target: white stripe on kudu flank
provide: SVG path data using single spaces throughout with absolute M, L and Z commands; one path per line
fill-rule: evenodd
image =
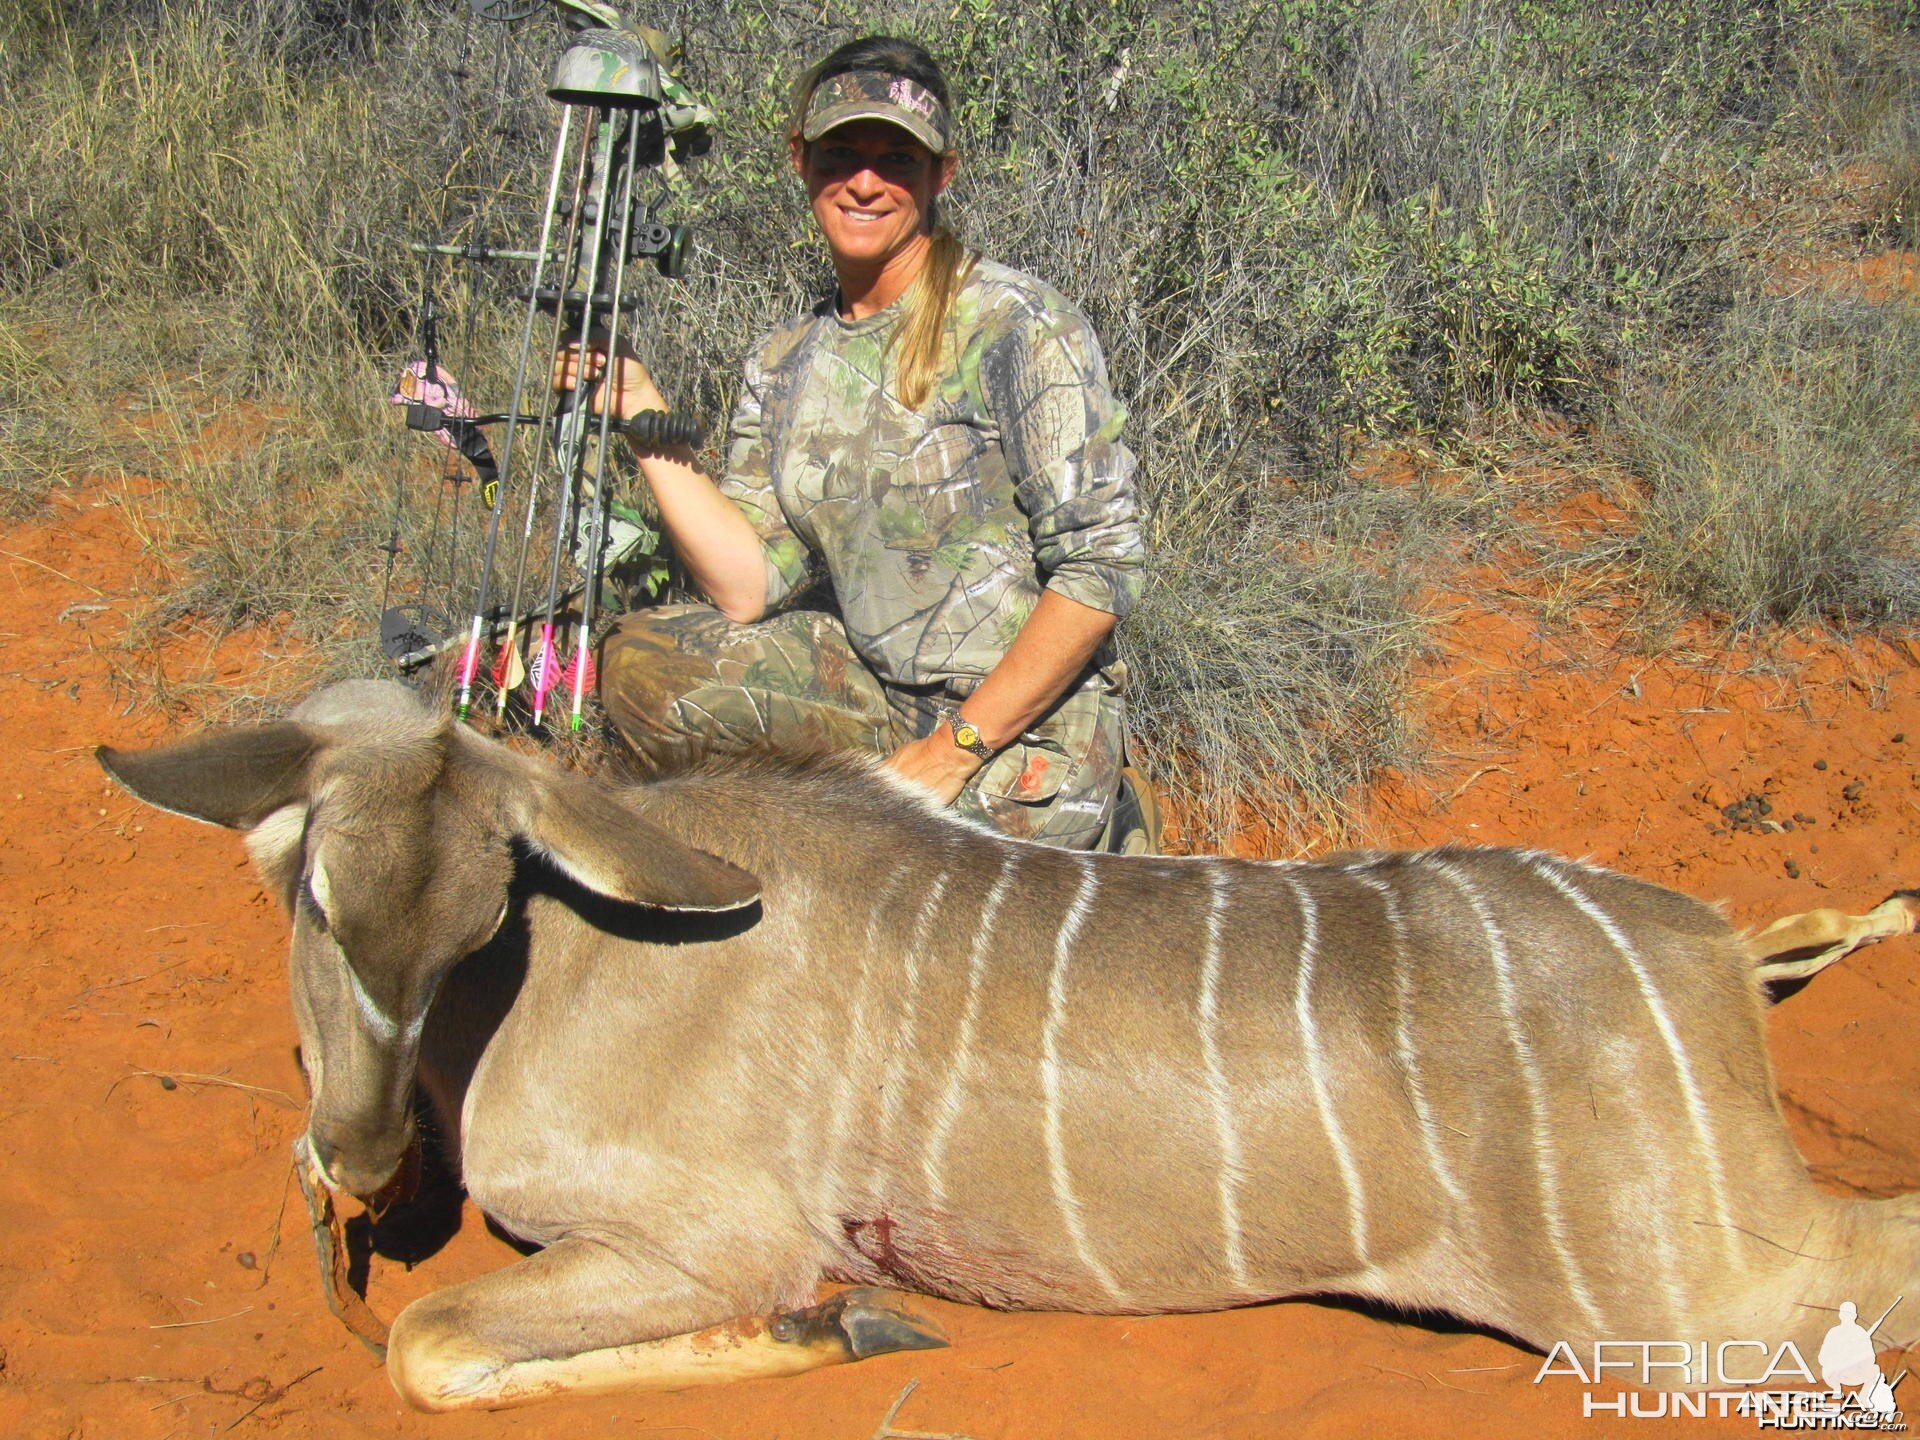
M 961 1109 L 973 1062 L 973 1048 L 993 927 L 1020 861 L 1020 852 L 1009 845 L 994 885 L 990 889 L 977 925 L 969 960 L 967 987 L 948 1084 L 936 1112 L 923 1166 L 932 1204 L 937 1208 L 945 1206 L 944 1173 L 946 1152 Z
M 904 958 L 904 984 L 902 988 L 900 1017 L 883 1073 L 885 1078 L 876 1133 L 884 1142 L 877 1153 L 882 1155 L 897 1149 L 892 1140 L 907 1087 L 907 1075 L 913 1056 L 919 1007 L 918 996 L 922 956 L 930 942 L 933 923 L 951 881 L 951 872 L 941 871 L 927 889 L 921 908 L 909 933 Z M 877 1158 L 874 1182 L 876 1187 L 884 1182 L 887 1161 Z
M 1311 1008 L 1311 989 L 1319 940 L 1318 909 L 1308 888 L 1290 873 L 1285 876 L 1297 900 L 1302 929 L 1295 987 L 1295 1012 L 1318 1114 L 1331 1145 L 1346 1193 L 1351 1237 L 1359 1267 L 1371 1265 L 1366 1201 L 1361 1178 L 1337 1115 L 1325 1062 Z
M 1066 1162 L 1062 1125 L 1059 1041 L 1064 1019 L 1067 974 L 1072 948 L 1090 910 L 1098 884 L 1096 866 L 1089 856 L 1076 856 L 1083 877 L 1058 933 L 1048 995 L 1048 1009 L 1043 1030 L 1042 1084 L 1045 1103 L 1045 1138 L 1054 1197 L 1070 1240 L 1081 1262 L 1112 1298 L 1123 1298 L 1111 1274 L 1092 1252 Z
M 1211 888 L 1205 924 L 1206 934 L 1198 1009 L 1199 1030 L 1208 1089 L 1221 1156 L 1218 1189 L 1226 1260 L 1232 1281 L 1243 1290 L 1252 1288 L 1245 1267 L 1243 1236 L 1237 1193 L 1245 1177 L 1240 1143 L 1230 1104 L 1230 1091 L 1217 1045 L 1218 985 L 1222 961 L 1222 938 L 1232 872 L 1217 864 L 1210 869 Z
M 859 974 L 848 1019 L 853 1046 L 863 1047 L 867 1038 L 867 1023 L 884 921 L 888 918 L 896 890 L 915 873 L 910 863 L 890 872 L 873 892 L 874 901 L 859 953 Z M 861 1076 L 867 1073 L 865 1056 L 857 1054 L 846 1058 L 831 1110 L 822 1150 L 819 1204 L 827 1211 L 838 1203 L 834 1194 L 841 1181 L 840 1168 Z
M 1562 867 L 1549 856 L 1529 856 L 1531 868 L 1591 920 L 1595 922 L 1630 969 L 1672 1061 L 1692 1129 L 1705 1162 L 1717 1221 L 1725 1250 L 1738 1267 L 1741 1254 L 1737 1234 L 1726 1203 L 1724 1170 L 1705 1107 L 1684 1046 L 1661 996 L 1639 954 L 1615 920 L 1562 873 Z
M 1404 922 L 1393 886 L 1372 873 L 1350 868 L 1348 873 L 1377 894 L 1381 901 L 1392 948 L 1396 1003 L 1395 1050 L 1408 1095 L 1416 1115 L 1424 1149 L 1436 1179 L 1456 1207 L 1456 1216 L 1471 1228 L 1471 1209 L 1466 1194 L 1447 1160 L 1432 1106 L 1421 1078 L 1419 1059 L 1412 1032 L 1412 975 L 1407 948 Z
M 1447 860 L 1425 856 L 1423 862 L 1447 879 L 1468 902 L 1484 931 L 1495 976 L 1501 1012 L 1507 1035 L 1523 1076 L 1529 1106 L 1537 1181 L 1546 1235 L 1567 1278 L 1570 1293 L 1597 1335 L 1606 1331 L 1569 1242 L 1552 1150 L 1546 1095 L 1538 1064 L 1521 1022 L 1505 935 L 1485 898 L 1465 875 Z
M 951 875 L 943 871 L 929 888 L 926 899 L 914 926 L 912 946 L 908 956 L 908 975 L 910 983 L 918 979 L 918 954 L 925 947 L 933 918 L 950 883 Z

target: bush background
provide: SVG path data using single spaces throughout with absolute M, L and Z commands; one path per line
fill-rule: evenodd
M 1283 828 L 1338 820 L 1359 784 L 1408 755 L 1407 688 L 1424 566 L 1491 543 L 1510 505 L 1485 491 L 1486 458 L 1536 448 L 1543 416 L 1633 470 L 1632 527 L 1617 546 L 1644 601 L 1716 614 L 1731 625 L 1898 623 L 1913 617 L 1920 383 L 1912 310 L 1780 281 L 1794 261 L 1915 244 L 1917 41 L 1913 3 L 1239 0 L 793 4 L 777 0 L 667 0 L 641 15 L 685 46 L 684 78 L 720 114 L 717 148 L 661 199 L 661 217 L 694 223 L 699 247 L 686 281 L 652 286 L 645 352 L 678 404 L 718 426 L 751 340 L 820 293 L 830 278 L 783 150 L 786 90 L 798 68 L 844 39 L 877 29 L 917 37 L 945 61 L 957 92 L 964 166 L 948 212 L 969 241 L 1074 297 L 1102 334 L 1151 507 L 1155 578 L 1124 635 L 1147 762 L 1215 836 L 1252 808 Z M 554 115 L 539 89 L 562 32 L 550 14 L 502 27 L 439 0 L 23 0 L 0 23 L 0 174 L 0 497 L 17 510 L 70 476 L 118 467 L 156 476 L 154 531 L 189 556 L 184 582 L 152 619 L 230 627 L 280 615 L 343 671 L 378 671 L 373 636 L 396 476 L 411 475 L 401 585 L 470 583 L 470 554 L 443 543 L 424 578 L 436 472 L 384 403 L 396 363 L 409 353 L 425 278 L 410 239 L 530 241 Z M 509 272 L 436 271 L 446 360 L 477 395 L 502 385 L 514 333 Z M 1464 480 L 1445 489 L 1377 483 L 1358 459 L 1411 440 Z

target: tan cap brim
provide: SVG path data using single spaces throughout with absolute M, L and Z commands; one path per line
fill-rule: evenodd
M 911 135 L 935 155 L 946 153 L 946 141 L 926 118 L 903 107 L 872 99 L 858 99 L 823 108 L 818 115 L 808 115 L 802 131 L 803 138 L 810 142 L 843 125 L 860 120 L 878 120 L 892 125 Z

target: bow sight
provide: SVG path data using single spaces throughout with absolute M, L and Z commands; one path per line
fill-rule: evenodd
M 537 243 L 532 249 L 497 248 L 483 243 L 413 245 L 429 267 L 442 260 L 531 265 L 529 283 L 509 293 L 524 307 L 509 405 L 502 411 L 481 413 L 439 363 L 436 308 L 429 289 L 421 304 L 420 333 L 425 358 L 407 365 L 392 399 L 405 406 L 407 427 L 433 435 L 474 472 L 463 476 L 451 456 L 453 550 L 458 546 L 460 486 L 477 476 L 488 518 L 472 612 L 458 666 L 458 714 L 468 715 L 486 648 L 500 642 L 489 670 L 501 718 L 524 683 L 533 725 L 542 724 L 554 689 L 566 683 L 571 728 L 580 729 L 585 696 L 593 687 L 593 627 L 604 576 L 616 566 L 652 563 L 662 545 L 658 532 L 636 513 L 615 514 L 607 489 L 618 465 L 616 431 L 653 444 L 700 444 L 701 428 L 686 418 L 650 411 L 616 425 L 610 404 L 593 404 L 597 383 L 558 393 L 548 381 L 553 358 L 565 344 L 614 355 L 640 303 L 629 276 L 643 264 L 672 279 L 685 273 L 689 229 L 655 220 L 635 183 L 641 170 L 674 170 L 677 160 L 704 150 L 712 117 L 670 73 L 662 40 L 602 6 L 560 1 L 602 23 L 575 34 L 552 69 L 545 93 L 560 106 Z M 412 673 L 459 643 L 450 616 L 458 559 L 450 562 L 445 612 L 425 601 L 383 607 L 382 647 L 404 672 Z M 504 604 L 494 595 L 496 551 L 509 498 L 524 490 L 525 507 L 511 587 Z M 527 572 L 537 532 L 547 534 L 546 583 L 539 605 L 526 604 Z M 402 491 L 387 547 L 388 599 L 399 542 Z M 437 508 L 425 571 L 432 575 L 439 514 Z M 483 0 L 475 0 L 475 13 L 498 18 Z M 497 465 L 490 437 L 501 435 Z M 563 564 L 575 582 L 562 586 Z

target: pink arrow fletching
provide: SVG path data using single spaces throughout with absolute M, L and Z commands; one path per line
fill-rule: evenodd
M 567 668 L 566 677 L 570 692 L 577 697 L 593 690 L 597 684 L 597 669 L 589 648 L 583 645 L 577 649 Z
M 460 672 L 463 697 L 470 691 L 479 666 L 480 639 L 476 636 L 470 639 L 463 652 Z
M 542 699 L 552 690 L 561 677 L 561 669 L 552 642 L 552 626 L 543 624 L 538 656 L 532 670 L 532 687 L 536 695 Z

